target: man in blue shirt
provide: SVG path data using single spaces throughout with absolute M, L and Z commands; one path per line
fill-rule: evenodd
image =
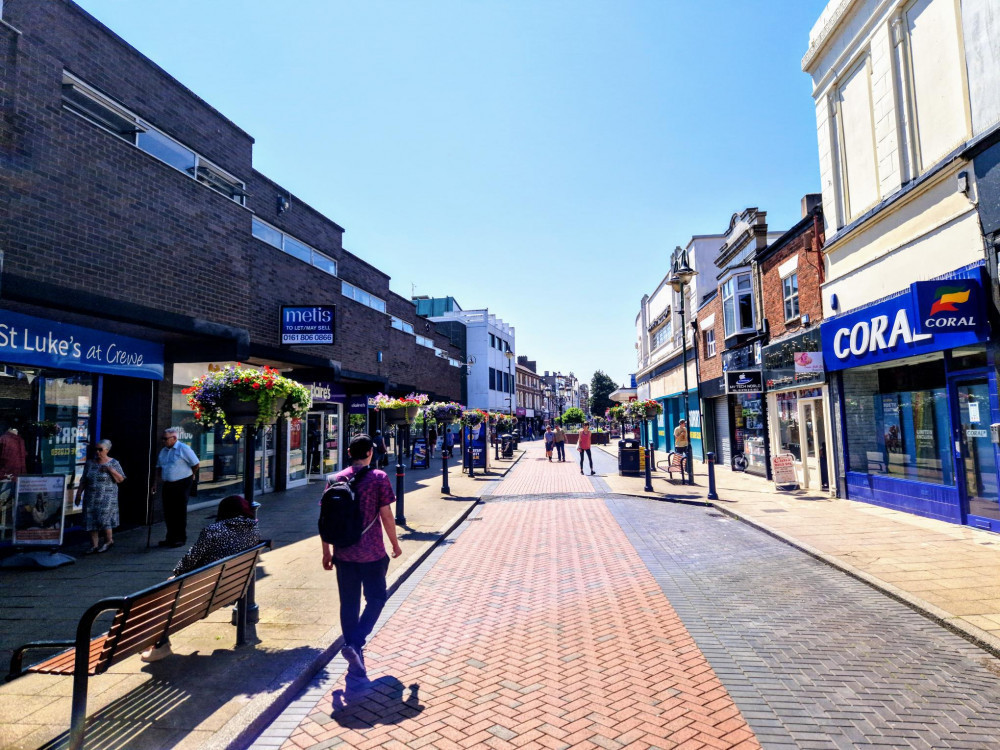
M 200 463 L 199 458 L 190 447 L 179 441 L 180 427 L 170 427 L 164 430 L 162 437 L 164 445 L 158 456 L 155 479 L 151 489 L 152 494 L 156 494 L 158 485 L 162 483 L 164 519 L 166 526 L 166 539 L 159 542 L 159 546 L 170 547 L 180 547 L 186 545 L 186 527 L 187 505 L 192 483 L 197 474 Z

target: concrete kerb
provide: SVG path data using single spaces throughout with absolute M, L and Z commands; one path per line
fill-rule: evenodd
M 273 692 L 261 694 L 255 697 L 213 735 L 212 740 L 204 745 L 205 750 L 243 750 L 287 708 L 318 673 L 330 663 L 343 646 L 343 638 L 338 625 L 328 631 L 319 641 L 331 643 L 318 654 L 286 669 L 275 682 L 279 687 Z M 387 585 L 389 597 L 393 596 L 401 586 L 454 531 L 482 506 L 482 501 L 477 499 L 454 516 L 438 538 L 393 575 Z M 518 450 L 513 460 L 500 471 L 495 466 L 493 476 L 505 477 L 519 461 L 526 451 Z

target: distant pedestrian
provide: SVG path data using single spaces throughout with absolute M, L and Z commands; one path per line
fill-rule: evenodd
M 386 440 L 381 431 L 376 431 L 373 443 L 375 454 L 375 460 L 378 467 L 383 468 L 388 465 L 388 449 Z
M 585 422 L 578 439 L 578 449 L 580 456 L 580 472 L 584 475 L 584 455 L 586 455 L 589 461 L 590 471 L 590 475 L 595 475 L 591 447 L 592 440 L 589 422 Z
M 557 425 L 554 432 L 554 440 L 556 451 L 558 455 L 558 461 L 565 462 L 565 451 L 566 435 L 561 425 Z
M 530 442 L 534 440 L 534 434 L 532 424 L 528 422 L 527 429 L 527 438 Z
M 547 425 L 544 437 L 546 455 L 549 462 L 551 463 L 554 444 L 555 435 L 550 425 Z
M 686 419 L 681 419 L 678 424 L 673 433 L 674 437 L 674 451 L 683 455 L 690 462 L 690 449 L 689 434 Z
M 386 577 L 389 561 L 383 538 L 383 525 L 392 547 L 392 557 L 397 558 L 402 552 L 398 542 L 391 504 L 395 501 L 392 485 L 384 471 L 369 468 L 374 452 L 373 440 L 367 435 L 359 435 L 352 439 L 348 449 L 352 466 L 328 478 L 328 487 L 335 482 L 348 482 L 356 475 L 361 475 L 353 488 L 362 513 L 362 527 L 367 529 L 356 544 L 334 549 L 328 542 L 322 542 L 322 565 L 325 570 L 336 569 L 340 608 L 340 618 L 344 644 L 342 654 L 349 665 L 348 674 L 355 677 L 366 677 L 363 648 L 386 602 Z M 362 589 L 365 597 L 365 609 L 361 612 Z
M 83 513 L 86 529 L 90 532 L 91 548 L 84 554 L 105 553 L 113 547 L 113 529 L 119 525 L 118 485 L 126 478 L 118 460 L 110 458 L 111 440 L 100 440 L 95 448 L 94 456 L 85 462 L 82 476 L 76 492 L 76 504 L 79 505 L 82 497 Z M 102 528 L 105 533 L 105 544 L 99 544 L 99 532 Z
M 166 525 L 166 538 L 159 542 L 159 546 L 172 547 L 180 547 L 186 544 L 187 505 L 192 485 L 200 466 L 199 458 L 190 447 L 179 441 L 180 427 L 169 427 L 163 431 L 162 438 L 165 446 L 159 451 L 154 481 L 151 487 L 151 493 L 156 494 L 158 485 L 162 483 L 164 520 Z
M 450 457 L 454 449 L 455 439 L 455 435 L 453 432 L 451 427 L 446 427 L 445 430 L 443 446 L 443 450 L 447 452 Z
M 435 423 L 431 422 L 428 432 L 428 456 L 433 459 L 438 437 L 437 427 Z

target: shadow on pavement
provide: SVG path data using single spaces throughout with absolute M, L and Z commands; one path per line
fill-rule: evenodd
M 238 649 L 219 649 L 211 653 L 176 654 L 142 668 L 152 678 L 128 691 L 88 717 L 85 747 L 89 750 L 124 748 L 131 750 L 157 750 L 172 746 L 181 739 L 187 728 L 199 726 L 229 700 L 240 695 L 252 696 L 266 686 L 264 677 L 254 679 L 254 675 L 273 675 L 276 663 L 289 665 L 318 655 L 318 649 L 304 647 L 283 651 L 246 648 Z M 40 747 L 39 750 L 60 750 L 68 745 L 69 706 L 67 702 L 66 718 L 67 730 Z
M 342 727 L 354 729 L 365 729 L 381 724 L 397 724 L 406 719 L 413 719 L 425 709 L 419 702 L 419 684 L 409 685 L 409 695 L 404 700 L 404 687 L 401 681 L 393 676 L 384 676 L 372 681 L 348 679 L 346 690 L 335 690 L 332 695 L 333 710 L 331 718 Z

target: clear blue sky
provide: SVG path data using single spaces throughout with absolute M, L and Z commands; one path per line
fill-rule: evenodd
M 131 0 L 79 0 L 84 8 L 255 137 L 255 166 L 346 228 L 346 248 L 390 274 L 397 294 L 454 295 L 465 309 L 486 307 L 517 329 L 517 352 L 537 361 L 540 370 L 571 370 L 587 382 L 597 368 L 622 383 L 635 368 L 634 323 L 640 299 L 665 275 L 668 253 L 693 235 L 724 231 L 733 212 L 753 205 L 767 211 L 771 229 L 786 229 L 798 220 L 801 195 L 819 190 L 815 116 L 809 78 L 799 70 L 810 30 L 827 0 L 603 0 L 336 1 L 182 0 L 154 3 Z

